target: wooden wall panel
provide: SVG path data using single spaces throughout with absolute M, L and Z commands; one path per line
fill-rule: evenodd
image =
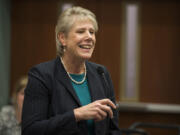
M 12 31 L 11 50 L 11 87 L 21 75 L 27 74 L 29 68 L 36 64 L 38 64 L 41 62 L 49 60 L 55 57 L 56 56 L 55 41 L 55 25 L 57 17 L 57 7 L 58 5 L 56 1 L 52 2 L 44 1 L 18 1 L 16 0 L 12 1 L 12 20 L 11 18 L 12 24 Z
M 111 74 L 111 75 L 113 82 L 116 95 L 116 99 L 119 99 L 119 89 L 120 75 L 119 77 L 120 71 L 120 50 L 121 46 L 120 42 L 121 32 L 121 15 L 120 17 L 121 11 L 119 7 L 121 7 L 121 3 L 119 2 L 107 1 L 103 1 L 101 4 L 100 11 L 101 16 L 98 17 L 100 17 L 99 22 L 100 24 L 99 39 L 98 39 L 100 43 L 99 45 L 100 61 L 99 63 L 105 65 Z
M 141 25 L 141 51 L 140 58 L 141 56 L 140 75 L 140 101 L 147 102 L 174 103 L 180 104 L 179 96 L 180 82 L 179 76 L 180 76 L 179 52 L 180 48 L 179 44 L 180 42 L 179 38 L 180 32 L 180 6 L 179 2 L 173 1 L 169 2 L 153 1 L 153 0 L 146 2 L 139 0 L 141 4 L 141 17 L 140 21 Z M 54 31 L 57 17 L 58 9 L 61 2 L 57 0 L 53 1 L 47 0 L 43 1 L 35 0 L 12 0 L 12 38 L 11 43 L 12 47 L 11 54 L 11 85 L 22 75 L 27 73 L 30 67 L 41 62 L 49 60 L 56 57 L 55 44 L 55 35 Z M 103 64 L 108 68 L 111 74 L 115 89 L 117 101 L 119 99 L 120 81 L 120 69 L 122 65 L 120 65 L 121 34 L 122 16 L 122 2 L 125 1 L 93 0 L 89 1 L 79 0 L 73 3 L 85 7 L 96 13 L 99 24 L 99 31 L 97 34 L 97 42 L 94 54 L 91 60 L 98 63 Z
M 145 2 L 142 4 L 141 15 L 141 25 L 142 23 L 141 30 L 142 28 L 141 35 L 141 40 L 142 38 L 141 45 L 141 74 L 140 87 L 141 85 L 140 92 L 140 101 L 150 102 L 167 103 L 175 103 L 180 104 L 180 82 L 179 76 L 180 72 L 179 67 L 180 67 L 179 56 L 180 50 L 179 46 L 180 42 L 179 38 L 180 32 L 180 3 L 175 2 L 171 1 L 172 2 Z
M 140 102 L 176 103 L 180 105 L 180 61 L 180 42 L 179 38 L 180 32 L 180 3 L 175 1 L 155 1 L 151 0 L 147 2 L 140 0 L 141 6 L 141 17 L 140 21 L 141 25 L 141 52 L 140 56 L 141 60 L 140 71 Z M 47 0 L 43 1 L 35 0 L 12 0 L 12 20 L 11 59 L 11 85 L 22 75 L 27 74 L 30 67 L 41 62 L 49 60 L 56 57 L 55 44 L 55 32 L 54 32 L 58 11 L 58 7 L 61 2 L 57 0 Z M 79 0 L 75 4 L 85 7 L 93 11 L 97 15 L 97 19 L 99 23 L 99 31 L 97 34 L 97 42 L 95 51 L 91 60 L 98 63 L 103 64 L 108 68 L 111 74 L 115 89 L 116 99 L 119 100 L 120 80 L 120 75 L 121 61 L 120 54 L 121 43 L 122 9 L 122 1 L 112 0 L 93 0 L 89 1 Z M 150 122 L 159 122 L 180 124 L 180 118 L 178 114 L 165 114 L 126 112 L 120 112 L 120 128 L 128 128 L 132 123 L 137 121 Z

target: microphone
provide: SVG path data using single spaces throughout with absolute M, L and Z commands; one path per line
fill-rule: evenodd
M 103 68 L 99 66 L 98 68 L 97 66 L 97 70 L 99 74 L 105 73 L 104 72 Z
M 105 86 L 106 91 L 105 92 L 107 97 L 107 93 L 110 88 L 109 87 L 107 80 L 105 76 L 104 69 L 103 68 L 99 66 L 98 68 L 97 66 L 97 72 L 102 76 Z M 119 108 L 120 104 L 116 103 L 115 106 L 116 104 L 117 110 Z
M 107 80 L 105 76 L 104 69 L 103 68 L 99 66 L 98 68 L 97 66 L 97 71 L 102 77 L 106 86 L 105 85 L 106 89 L 108 88 L 109 90 L 109 86 Z M 106 94 L 107 94 L 107 93 L 106 92 Z
M 110 88 L 108 84 L 107 80 L 105 76 L 104 69 L 103 68 L 99 66 L 98 68 L 97 66 L 97 71 L 102 77 L 104 81 L 106 92 L 105 90 L 106 97 L 108 93 L 107 93 L 109 89 L 110 91 Z M 110 126 L 113 126 L 118 127 L 114 120 L 111 120 L 111 122 Z M 115 111 L 116 110 L 118 113 L 119 110 L 119 104 L 116 104 L 115 102 L 116 108 L 116 109 L 113 109 L 112 108 L 112 112 L 114 110 Z M 110 118 L 108 115 L 109 119 L 110 119 Z M 114 111 L 113 113 L 114 116 Z M 118 115 L 117 114 L 117 116 L 118 116 Z M 117 108 L 118 108 L 118 109 L 117 109 Z
M 109 85 L 108 84 L 107 79 L 106 79 L 103 67 L 99 67 L 101 66 L 97 67 L 97 71 L 101 76 L 103 79 L 103 80 L 105 87 L 105 95 L 108 96 L 108 92 L 110 89 Z M 114 121 L 111 122 L 113 123 L 111 124 L 116 125 Z M 113 110 L 118 110 L 116 109 L 110 108 Z M 116 105 L 117 108 L 118 106 L 118 104 L 114 104 Z M 110 98 L 111 100 L 111 97 Z M 113 115 L 114 115 L 114 114 L 113 113 Z

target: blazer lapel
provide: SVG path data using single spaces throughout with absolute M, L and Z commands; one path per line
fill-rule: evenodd
M 103 85 L 100 78 L 99 79 L 99 75 L 96 70 L 94 66 L 92 68 L 90 65 L 87 60 L 86 64 L 87 72 L 88 88 L 89 86 L 89 88 L 92 100 L 92 102 L 96 100 L 102 99 L 105 98 L 104 90 Z M 76 94 L 74 89 L 71 83 L 71 81 L 68 76 L 67 73 L 64 68 L 59 57 L 57 57 L 56 62 L 56 67 L 55 71 L 57 80 L 66 87 L 66 88 L 72 96 L 79 106 L 81 106 L 80 100 L 79 99 Z
M 61 62 L 59 57 L 57 57 L 56 62 L 56 68 L 55 73 L 57 73 L 56 76 L 58 77 L 56 77 L 59 82 L 65 86 L 63 87 L 67 87 L 65 88 L 69 91 L 69 95 L 70 93 L 79 106 L 81 106 L 81 104 L 78 97 L 77 96 L 73 87 L 71 81 L 68 76 L 66 71 L 65 71 L 64 67 Z
M 98 75 L 97 70 L 91 67 L 90 66 L 88 63 L 89 62 L 86 62 L 87 70 L 87 76 L 89 89 L 91 94 L 92 100 L 93 101 L 105 98 L 104 95 L 104 91 L 102 83 L 99 77 L 99 73 Z
M 92 66 L 90 66 L 90 63 L 89 65 L 87 61 L 87 73 L 88 81 L 89 89 L 91 94 L 92 100 L 92 102 L 98 100 L 106 98 L 104 90 L 104 88 L 103 84 L 101 80 L 101 76 L 98 73 L 96 69 L 96 67 Z M 96 134 L 98 134 L 102 132 L 102 128 L 104 128 L 103 122 L 102 121 L 100 122 L 94 122 L 96 131 Z

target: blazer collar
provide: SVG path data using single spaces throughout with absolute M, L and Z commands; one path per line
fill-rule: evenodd
M 91 64 L 88 62 L 86 62 L 87 72 L 87 76 L 89 89 L 91 94 L 92 100 L 92 102 L 96 100 L 99 100 L 105 98 L 104 87 L 102 86 L 104 86 L 102 82 L 102 77 L 97 71 L 97 67 L 95 65 Z M 103 124 L 102 126 L 101 122 L 95 122 L 95 127 L 98 131 L 96 132 L 101 132 L 101 131 Z
M 97 68 L 88 62 L 86 62 L 87 74 L 88 84 L 92 99 L 92 101 L 98 100 L 104 98 L 103 94 L 104 92 L 103 86 L 100 78 L 101 77 L 99 74 L 98 75 Z
M 72 96 L 79 106 L 81 106 L 80 100 L 78 98 L 76 94 L 72 85 L 71 81 L 68 76 L 66 70 L 65 70 L 63 65 L 59 57 L 57 57 L 56 60 L 56 68 L 55 72 L 57 80 L 63 85 L 64 85 L 64 86 Z
M 103 87 L 101 80 L 97 71 L 96 67 L 89 65 L 91 64 L 87 61 L 86 60 L 87 75 L 88 85 L 92 99 L 92 102 L 96 100 L 98 100 L 104 98 L 103 93 L 104 90 Z M 67 73 L 64 68 L 59 57 L 57 57 L 56 62 L 56 67 L 55 74 L 57 71 L 57 80 L 67 89 L 79 106 L 81 106 L 81 104 L 75 92 L 71 83 L 71 81 L 68 76 Z M 95 128 L 99 130 L 101 129 L 102 125 L 97 122 L 95 124 Z
M 99 78 L 99 74 L 98 74 L 96 69 L 93 65 L 92 67 L 88 61 L 86 61 L 87 76 L 88 86 L 90 91 L 92 102 L 96 100 L 101 99 L 103 98 L 102 93 L 104 93 L 103 90 L 101 79 Z M 56 68 L 55 73 L 57 77 L 56 77 L 59 82 L 64 85 L 69 92 L 72 96 L 79 106 L 81 106 L 80 100 L 79 99 L 76 94 L 71 82 L 71 81 L 68 76 L 66 70 L 64 68 L 63 64 L 62 64 L 60 59 L 61 58 L 57 57 L 56 62 Z

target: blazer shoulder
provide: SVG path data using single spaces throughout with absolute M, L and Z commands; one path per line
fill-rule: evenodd
M 51 74 L 51 73 L 55 67 L 56 63 L 56 61 L 58 60 L 54 59 L 53 60 L 45 62 L 38 64 L 31 68 L 29 72 L 33 72 L 43 74 Z
M 55 59 L 54 59 L 50 61 L 44 62 L 36 65 L 29 70 L 28 75 L 28 76 L 38 80 L 43 83 L 49 85 L 50 85 L 53 80 L 56 68 L 56 66 L 58 63 L 58 58 L 57 58 Z
M 92 62 L 88 61 L 85 63 L 87 63 L 87 67 L 88 65 L 89 67 L 97 69 L 98 67 L 105 68 L 107 68 L 103 65 Z
M 98 71 L 98 68 L 101 68 L 104 72 L 108 72 L 106 67 L 103 65 L 92 62 L 89 62 L 88 60 L 87 65 L 89 69 Z

